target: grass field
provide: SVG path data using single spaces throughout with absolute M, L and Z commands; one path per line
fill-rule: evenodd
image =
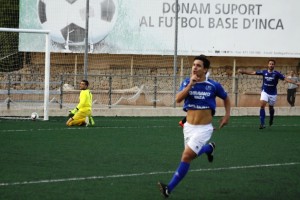
M 124 200 L 151 200 L 162 199 L 157 186 L 157 181 L 160 180 L 167 183 L 171 178 L 178 165 L 183 147 L 182 128 L 178 126 L 179 117 L 95 117 L 96 127 L 81 127 L 69 128 L 65 126 L 66 118 L 52 117 L 47 122 L 41 121 L 6 119 L 0 119 L 0 199 L 79 199 Z M 300 195 L 300 117 L 276 117 L 273 126 L 262 130 L 258 130 L 258 117 L 232 117 L 229 125 L 222 129 L 215 131 L 212 140 L 216 142 L 215 161 L 209 164 L 205 155 L 198 158 L 191 165 L 190 171 L 185 178 L 172 193 L 170 199 L 184 200 L 207 199 L 241 199 L 245 200 L 252 199 L 299 199 Z M 217 124 L 218 118 L 213 123 Z

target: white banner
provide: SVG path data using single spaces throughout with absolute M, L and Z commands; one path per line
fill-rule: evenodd
M 300 57 L 300 47 L 299 43 L 300 33 L 300 0 L 233 0 L 229 1 L 215 0 L 179 0 L 178 11 L 178 55 L 194 55 L 205 54 L 209 56 L 239 56 L 262 57 Z M 95 53 L 130 54 L 174 55 L 175 33 L 175 0 L 90 0 L 89 43 L 89 51 Z M 75 52 L 80 51 L 84 48 L 85 18 L 85 0 L 21 0 L 20 28 L 41 29 L 51 29 L 52 51 L 59 52 Z M 20 50 L 27 51 L 42 50 L 43 42 L 39 41 L 38 37 L 30 38 L 24 35 L 20 40 Z

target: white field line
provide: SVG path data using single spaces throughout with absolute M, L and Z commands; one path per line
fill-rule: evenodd
M 51 131 L 70 130 L 89 129 L 140 129 L 141 127 L 142 126 L 110 126 L 96 126 L 94 127 L 67 127 L 59 128 L 33 129 L 16 129 L 0 130 L 0 133 L 15 132 L 29 132 L 34 131 L 38 133 L 37 131 Z M 144 126 L 142 127 L 143 129 L 162 128 L 173 128 L 178 125 L 170 126 L 160 126 L 152 125 L 154 126 L 149 125 L 151 126 Z M 281 125 L 272 125 L 272 127 L 300 127 L 300 124 L 287 124 L 289 125 L 283 124 L 279 124 Z M 252 127 L 255 125 L 251 124 L 251 125 L 240 124 L 238 125 L 228 125 L 228 127 L 232 127 L 236 128 L 241 127 Z M 215 129 L 218 130 L 220 129 Z
M 146 128 L 150 129 L 155 128 L 170 128 L 175 126 L 157 126 L 153 125 L 155 126 L 130 126 L 120 126 L 110 127 L 102 126 L 96 127 L 98 126 L 92 127 L 74 127 L 56 128 L 50 128 L 32 129 L 14 129 L 0 130 L 0 133 L 13 132 L 29 132 L 34 131 L 38 133 L 38 131 L 55 131 L 64 130 L 68 130 L 91 129 L 89 130 L 98 129 L 137 129 Z
M 122 174 L 103 176 L 78 177 L 69 178 L 55 179 L 40 180 L 32 181 L 12 182 L 11 183 L 7 182 L 6 183 L 4 182 L 0 183 L 0 187 L 6 186 L 25 185 L 33 184 L 54 183 L 62 182 L 81 181 L 89 180 L 106 179 L 121 178 L 128 177 L 147 176 L 151 175 L 168 174 L 172 174 L 175 172 L 173 171 L 166 171 L 164 172 L 148 172 L 129 174 Z M 196 172 L 215 171 L 236 170 L 241 169 L 262 168 L 278 167 L 282 166 L 286 166 L 299 165 L 300 163 L 300 162 L 292 162 L 290 163 L 285 163 L 265 164 L 257 165 L 239 166 L 225 167 L 219 168 L 199 169 L 189 170 L 189 172 Z

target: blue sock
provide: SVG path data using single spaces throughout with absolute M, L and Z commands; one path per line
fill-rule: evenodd
M 204 153 L 211 153 L 213 150 L 212 146 L 208 144 L 207 144 L 203 146 L 198 154 L 198 156 L 202 155 Z
M 260 122 L 263 126 L 265 123 L 265 109 L 260 109 Z
M 168 185 L 168 191 L 171 192 L 176 186 L 184 177 L 187 173 L 189 169 L 190 163 L 182 162 L 181 162 L 179 166 Z

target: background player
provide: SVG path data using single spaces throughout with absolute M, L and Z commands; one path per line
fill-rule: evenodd
M 289 79 L 279 72 L 275 70 L 274 70 L 276 62 L 272 59 L 271 59 L 269 60 L 268 61 L 268 69 L 264 70 L 252 71 L 245 71 L 240 69 L 237 71 L 241 74 L 254 75 L 259 75 L 263 77 L 262 89 L 261 93 L 260 102 L 260 124 L 259 129 L 264 129 L 265 127 L 265 108 L 268 102 L 269 106 L 269 112 L 270 116 L 269 123 L 270 127 L 273 123 L 274 117 L 275 112 L 274 107 L 277 97 L 277 88 L 278 80 L 284 80 L 290 83 L 298 84 L 296 82 Z

